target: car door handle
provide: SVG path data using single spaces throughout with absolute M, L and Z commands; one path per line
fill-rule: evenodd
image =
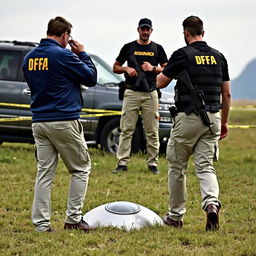
M 23 90 L 23 94 L 25 95 L 29 95 L 30 97 L 31 93 L 31 92 L 29 88 L 27 88 Z
M 85 86 L 81 84 L 80 84 L 80 89 L 83 90 L 87 90 L 89 88 Z

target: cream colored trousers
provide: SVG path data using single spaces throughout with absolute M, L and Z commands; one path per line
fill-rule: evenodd
M 219 188 L 215 170 L 213 166 L 213 161 L 218 158 L 218 142 L 220 135 L 220 130 L 221 124 L 220 113 L 208 113 L 210 120 L 214 123 L 211 129 L 213 134 L 212 135 L 208 127 L 203 124 L 201 117 L 194 114 L 187 115 L 182 112 L 175 117 L 174 126 L 171 132 L 167 147 L 167 158 L 169 162 L 168 182 L 169 190 L 169 214 L 172 219 L 177 221 L 182 220 L 186 211 L 185 204 L 187 199 L 186 180 L 186 174 L 188 161 L 191 155 L 194 155 L 196 174 L 199 180 L 202 200 L 201 206 L 205 210 L 208 204 L 215 204 L 220 206 L 221 204 L 218 198 L 219 194 Z
M 58 156 L 60 155 L 71 176 L 65 223 L 66 222 L 72 224 L 77 223 L 81 220 L 83 203 L 85 198 L 91 166 L 91 162 L 86 143 L 84 139 L 83 127 L 77 119 L 72 121 L 42 122 L 32 123 L 33 137 L 34 135 L 37 152 L 36 155 L 38 163 L 37 165 L 38 171 L 35 184 L 33 205 L 32 206 L 32 221 L 35 226 L 37 231 L 44 231 L 50 226 L 51 210 L 51 187 L 55 174 L 58 161 Z
M 158 162 L 159 144 L 159 136 L 158 131 L 159 123 L 158 119 L 159 115 L 158 110 L 158 95 L 156 90 L 150 93 L 146 92 L 142 92 L 126 89 L 125 91 L 123 104 L 122 109 L 122 114 L 120 123 L 121 135 L 120 133 L 119 145 L 117 153 L 118 164 L 127 166 L 130 158 L 132 137 L 134 132 L 140 111 L 141 111 L 141 116 L 143 120 L 143 124 L 145 131 L 147 143 L 146 147 L 147 149 L 147 160 L 146 158 L 147 165 L 152 165 L 157 166 Z

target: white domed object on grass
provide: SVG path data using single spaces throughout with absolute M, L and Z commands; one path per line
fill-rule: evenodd
M 135 203 L 124 201 L 116 201 L 118 202 L 113 202 L 101 205 L 93 209 L 88 212 L 83 216 L 83 220 L 87 222 L 90 226 L 95 227 L 104 227 L 111 226 L 126 230 L 137 229 L 150 225 L 164 225 L 162 219 L 153 211 L 145 207 Z

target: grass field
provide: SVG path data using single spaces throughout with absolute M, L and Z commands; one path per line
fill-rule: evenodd
M 35 232 L 31 223 L 30 216 L 34 182 L 36 174 L 36 163 L 34 159 L 34 145 L 4 143 L 0 148 L 0 255 L 149 255 L 197 255 L 232 255 L 249 256 L 256 255 L 256 172 L 255 168 L 256 160 L 256 129 L 230 129 L 230 135 L 220 143 L 220 160 L 215 165 L 217 170 L 220 187 L 220 198 L 223 204 L 220 216 L 221 229 L 216 232 L 205 232 L 205 214 L 200 207 L 200 197 L 198 181 L 194 173 L 194 168 L 192 158 L 189 164 L 187 179 L 188 196 L 187 211 L 184 221 L 184 228 L 180 229 L 158 226 L 145 228 L 128 232 L 113 228 L 101 228 L 87 234 L 77 231 L 64 231 L 63 229 L 69 180 L 69 176 L 61 160 L 59 163 L 56 178 L 53 185 L 52 196 L 52 225 L 56 232 L 49 233 L 39 233 Z M 128 172 L 115 175 L 110 172 L 116 165 L 115 157 L 95 149 L 90 149 L 92 160 L 92 172 L 90 178 L 87 196 L 84 207 L 84 212 L 104 203 L 122 200 L 135 202 L 151 209 L 163 217 L 167 212 L 168 191 L 167 186 L 167 161 L 164 156 L 160 157 L 159 167 L 161 171 L 161 175 L 155 175 L 148 172 L 145 163 L 145 156 L 141 154 L 132 156 Z M 256 111 L 232 111 L 230 117 L 230 124 L 256 124 Z

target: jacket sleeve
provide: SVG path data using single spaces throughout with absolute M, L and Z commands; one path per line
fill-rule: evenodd
M 95 86 L 97 82 L 97 71 L 95 66 L 93 62 L 86 52 L 81 52 L 78 56 L 70 51 L 66 51 L 65 57 L 65 61 L 64 65 L 65 73 L 73 80 L 80 84 L 82 84 L 89 87 Z

